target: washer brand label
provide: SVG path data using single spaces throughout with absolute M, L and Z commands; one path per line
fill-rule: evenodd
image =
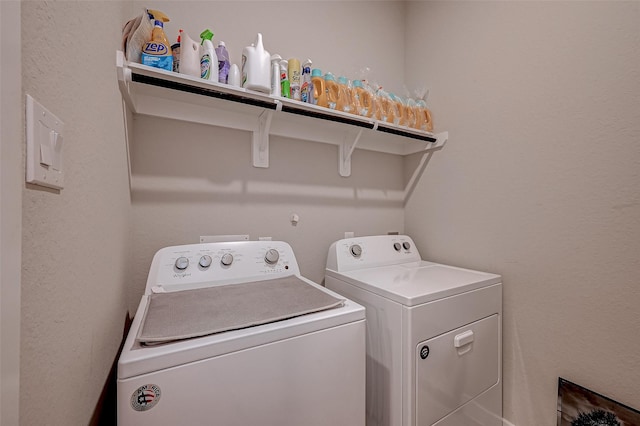
M 428 346 L 426 345 L 422 347 L 420 351 L 420 355 L 421 359 L 425 359 L 429 356 L 430 350 Z
M 138 388 L 132 395 L 131 400 L 131 405 L 134 410 L 139 411 L 145 411 L 149 410 L 155 406 L 159 401 L 161 396 L 161 392 L 159 387 L 154 384 L 148 384 Z

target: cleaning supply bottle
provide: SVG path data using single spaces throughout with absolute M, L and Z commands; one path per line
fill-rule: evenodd
M 412 128 L 416 128 L 417 112 L 417 105 L 415 100 L 411 98 L 406 98 L 405 101 L 406 114 L 407 116 L 406 123 L 405 125 Z
M 212 39 L 214 35 L 208 28 L 200 34 L 201 39 L 200 54 L 200 76 L 202 79 L 209 80 L 218 81 L 218 59 L 213 44 Z
M 239 68 L 236 64 L 232 64 L 229 71 L 228 84 L 235 87 L 241 87 L 241 78 Z
M 395 111 L 395 105 L 392 101 L 388 93 L 381 88 L 380 87 L 376 93 L 377 99 L 379 103 L 381 115 L 381 120 L 390 123 L 394 123 L 396 118 Z
M 313 103 L 313 93 L 312 95 L 313 88 L 313 84 L 311 80 L 311 68 L 312 63 L 310 59 L 307 59 L 302 66 L 302 73 L 301 96 L 301 101 L 308 103 Z
M 290 86 L 290 82 L 288 76 L 288 60 L 282 59 L 279 64 L 280 64 L 280 73 L 281 95 L 282 97 L 289 98 L 291 97 Z
M 141 57 L 143 64 L 171 71 L 173 70 L 173 57 L 170 45 L 163 28 L 163 24 L 162 20 L 155 19 L 152 33 L 151 40 L 144 44 Z
M 353 80 L 354 98 L 354 102 L 359 115 L 367 117 L 372 117 L 374 113 L 373 102 L 373 94 L 368 90 L 364 86 L 361 80 Z
M 327 107 L 329 106 L 327 97 L 325 80 L 320 69 L 313 69 L 311 74 L 313 101 L 312 103 L 323 107 Z
M 383 121 L 383 107 L 380 96 L 379 97 L 378 91 L 383 89 L 375 84 L 369 84 L 368 82 L 366 86 L 368 91 L 372 94 L 372 100 L 374 112 L 373 116 L 376 120 Z
M 280 67 L 279 63 L 282 59 L 281 55 L 275 54 L 271 56 L 271 95 L 276 96 L 281 96 Z
M 301 101 L 301 72 L 300 61 L 296 58 L 290 58 L 288 61 L 288 74 L 290 85 L 290 94 L 291 99 Z
M 339 94 L 338 99 L 338 103 L 336 109 L 353 114 L 357 114 L 353 98 L 351 86 L 349 81 L 345 76 L 340 76 L 338 79 Z
M 217 48 L 215 49 L 218 61 L 218 82 L 226 84 L 228 83 L 228 76 L 230 65 L 229 55 L 224 42 L 220 41 Z
M 264 49 L 262 38 L 262 34 L 258 32 L 255 44 L 245 47 L 242 54 L 242 87 L 253 90 L 268 93 L 271 91 L 270 78 L 271 71 L 270 66 L 271 64 L 269 52 Z
M 179 71 L 180 73 L 196 77 L 200 77 L 200 47 L 198 43 L 189 37 L 189 36 L 186 32 L 181 30 L 180 33 L 181 44 L 180 51 L 180 66 Z
M 340 94 L 340 90 L 337 81 L 332 73 L 327 72 L 324 77 L 326 88 L 328 107 L 331 109 L 337 109 Z
M 395 115 L 394 124 L 402 126 L 406 126 L 408 119 L 408 113 L 405 108 L 405 104 L 404 100 L 400 97 L 390 92 L 389 96 L 392 102 L 391 106 L 393 109 Z
M 172 45 L 171 47 L 173 58 L 173 71 L 175 72 L 179 72 L 180 51 L 180 47 L 181 37 L 182 30 L 180 30 L 178 35 L 177 38 L 177 42 Z
M 425 100 L 419 99 L 416 103 L 418 108 L 416 113 L 417 117 L 416 122 L 416 127 L 421 130 L 432 132 L 434 128 L 431 113 L 431 111 L 427 108 Z

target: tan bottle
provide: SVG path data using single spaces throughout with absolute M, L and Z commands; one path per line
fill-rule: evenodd
M 325 80 L 320 69 L 313 69 L 312 72 L 312 79 L 311 77 L 313 88 L 313 104 L 324 107 L 328 107 L 328 101 L 327 97 Z
M 337 82 L 335 78 L 332 73 L 326 73 L 324 77 L 326 88 L 328 107 L 331 109 L 337 109 L 338 105 L 339 97 L 339 87 Z
M 426 104 L 424 100 L 421 99 L 415 102 L 417 106 L 416 113 L 416 128 L 420 129 L 425 131 L 432 132 L 434 128 L 431 114 L 430 110 L 426 106 Z
M 337 109 L 345 112 L 358 115 L 355 103 L 355 97 L 349 80 L 343 76 L 338 77 L 339 93 L 339 99 Z
M 396 108 L 395 104 L 391 99 L 388 93 L 381 89 L 379 89 L 377 93 L 377 98 L 378 104 L 380 108 L 380 120 L 384 121 L 388 123 L 394 123 L 396 119 Z

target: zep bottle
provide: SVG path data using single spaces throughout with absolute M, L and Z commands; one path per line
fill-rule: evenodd
M 173 57 L 170 45 L 163 29 L 163 21 L 155 19 L 151 40 L 145 43 L 143 47 L 141 56 L 142 64 L 151 66 L 171 71 L 173 70 Z

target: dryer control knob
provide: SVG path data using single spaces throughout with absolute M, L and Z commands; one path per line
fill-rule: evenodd
M 225 266 L 230 266 L 233 262 L 233 255 L 230 253 L 225 253 L 221 258 L 221 264 Z
M 207 268 L 211 265 L 212 261 L 212 258 L 208 255 L 204 255 L 200 258 L 199 263 L 199 265 L 203 268 Z
M 401 244 L 397 242 L 393 244 L 393 246 L 396 251 L 400 251 L 401 249 Z
M 279 252 L 275 249 L 269 249 L 266 253 L 264 259 L 266 263 L 272 265 L 277 263 L 279 259 Z
M 409 250 L 411 246 L 409 242 L 403 242 L 403 244 L 402 245 L 405 250 Z
M 189 264 L 189 262 L 188 258 L 184 257 L 180 257 L 176 259 L 175 263 L 175 267 L 179 270 L 183 270 L 187 268 Z
M 355 244 L 350 247 L 350 251 L 352 255 L 352 256 L 356 257 L 356 258 L 361 256 L 362 252 L 362 249 L 360 245 L 356 244 Z

